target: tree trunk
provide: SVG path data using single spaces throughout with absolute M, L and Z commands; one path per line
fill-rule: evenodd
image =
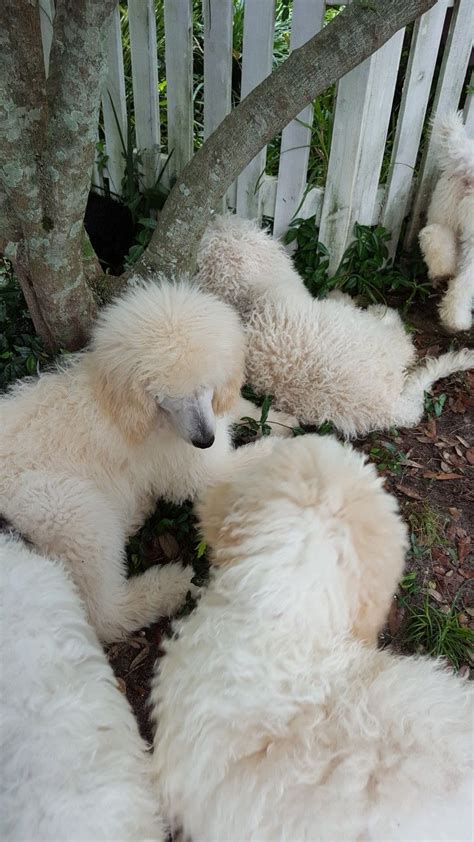
M 101 78 L 104 66 L 106 26 L 116 0 L 57 0 L 48 80 L 45 78 L 38 5 L 34 0 L 3 0 L 0 38 L 2 63 L 0 91 L 0 109 L 5 127 L 0 139 L 1 177 L 5 193 L 2 210 L 8 214 L 8 225 L 1 230 L 1 245 L 6 256 L 10 258 L 25 295 L 36 329 L 49 349 L 64 347 L 74 351 L 85 343 L 96 308 L 95 300 L 86 279 L 83 260 L 83 221 L 94 157 L 100 100 Z M 94 269 L 101 271 L 97 261 Z

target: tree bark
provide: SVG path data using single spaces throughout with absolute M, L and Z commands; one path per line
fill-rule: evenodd
M 304 46 L 294 50 L 286 61 L 247 96 L 225 119 L 186 166 L 174 186 L 159 217 L 159 222 L 148 248 L 133 270 L 133 275 L 157 275 L 170 276 L 193 271 L 198 244 L 214 210 L 230 185 L 255 155 L 313 100 L 331 85 L 378 49 L 398 31 L 433 6 L 437 0 L 355 0 Z M 128 281 L 128 274 L 108 287 L 115 292 Z
M 83 249 L 83 221 L 93 163 L 100 101 L 101 78 L 104 66 L 106 25 L 117 0 L 57 0 L 48 81 L 45 77 L 37 0 L 3 0 L 0 28 L 2 67 L 0 83 L 0 113 L 5 127 L 0 139 L 0 177 L 4 190 L 3 212 L 7 211 L 9 223 L 1 235 L 3 251 L 11 260 L 22 287 L 37 331 L 49 349 L 64 347 L 72 350 L 83 346 L 97 307 L 84 270 Z

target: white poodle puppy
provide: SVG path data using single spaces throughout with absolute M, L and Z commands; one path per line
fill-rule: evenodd
M 208 491 L 200 510 L 204 537 L 212 548 L 217 569 L 194 614 L 179 623 L 156 675 L 152 697 L 157 726 L 153 762 L 156 788 L 170 821 L 196 842 L 304 842 L 359 842 L 363 840 L 469 840 L 472 832 L 472 688 L 431 659 L 398 657 L 376 648 L 375 642 L 402 569 L 407 540 L 394 498 L 385 492 L 374 468 L 356 452 L 328 437 L 315 437 L 274 442 L 270 453 Z
M 448 279 L 448 289 L 441 302 L 439 310 L 442 323 L 447 330 L 453 332 L 470 329 L 472 322 L 472 309 L 474 302 L 474 140 L 468 137 L 460 114 L 452 113 L 434 125 L 433 132 L 437 153 L 440 177 L 433 193 L 427 216 L 427 224 L 419 234 L 420 246 L 432 280 Z
M 198 257 L 200 285 L 238 308 L 245 322 L 247 335 L 246 377 L 257 392 L 274 395 L 274 407 L 294 414 L 304 423 L 319 424 L 329 420 L 347 436 L 362 435 L 373 430 L 398 426 L 413 426 L 420 422 L 424 407 L 424 392 L 439 378 L 474 366 L 474 353 L 467 350 L 426 361 L 411 369 L 416 360 L 416 351 L 397 311 L 376 304 L 364 311 L 357 307 L 349 296 L 339 293 L 326 300 L 314 300 L 306 289 L 282 246 L 257 227 L 255 223 L 228 216 L 215 219 L 203 238 Z
M 91 349 L 77 356 L 66 368 L 20 384 L 0 401 L 0 510 L 20 532 L 26 533 L 40 552 L 67 560 L 71 574 L 85 600 L 89 616 L 101 639 L 109 642 L 176 610 L 188 591 L 192 569 L 174 565 L 152 568 L 142 575 L 127 579 L 124 552 L 125 539 L 137 529 L 159 496 L 178 502 L 191 497 L 217 475 L 231 449 L 230 421 L 260 411 L 240 398 L 244 358 L 244 335 L 236 312 L 222 302 L 184 282 L 180 284 L 149 285 L 133 290 L 103 312 L 93 332 Z
M 3 842 L 99 842 L 137 842 L 143 840 L 163 841 L 166 837 L 151 784 L 151 762 L 126 698 L 117 688 L 113 673 L 87 617 L 79 595 L 62 563 L 40 556 L 21 541 L 0 533 L 1 656 L 0 693 L 2 774 L 0 788 L 0 834 Z

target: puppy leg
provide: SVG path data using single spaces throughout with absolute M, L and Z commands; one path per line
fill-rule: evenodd
M 137 629 L 150 624 L 162 616 L 173 614 L 184 601 L 187 591 L 191 589 L 192 568 L 185 568 L 178 564 L 152 568 L 140 576 L 127 578 L 124 525 L 108 499 L 89 482 L 65 477 L 50 476 L 36 472 L 29 472 L 24 475 L 14 497 L 1 507 L 14 526 L 26 536 L 40 553 L 63 559 L 67 562 L 72 576 L 82 595 L 91 621 L 103 642 L 110 642 L 121 639 Z
M 419 235 L 419 241 L 421 250 L 426 264 L 428 268 L 428 275 L 430 279 L 435 281 L 439 279 L 451 277 L 455 274 L 456 270 L 457 251 L 455 234 L 453 230 L 443 225 L 433 223 L 422 229 Z
M 284 437 L 292 436 L 292 428 L 299 425 L 296 417 L 284 412 L 270 409 L 267 420 L 267 422 L 272 428 L 272 434 L 277 436 Z M 240 397 L 233 407 L 230 419 L 231 423 L 239 423 L 243 417 L 249 417 L 257 421 L 261 419 L 261 408 L 256 406 L 252 402 Z
M 472 309 L 474 301 L 474 264 L 472 268 L 468 268 L 460 273 L 449 281 L 447 292 L 442 299 L 439 306 L 440 321 L 448 332 L 456 332 L 470 329 L 472 324 Z

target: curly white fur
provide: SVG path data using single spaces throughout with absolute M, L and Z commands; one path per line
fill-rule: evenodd
M 468 137 L 460 114 L 453 113 L 433 125 L 433 136 L 436 146 L 440 176 L 433 193 L 427 216 L 427 224 L 419 234 L 420 246 L 432 280 L 448 279 L 448 289 L 441 301 L 439 309 L 441 321 L 445 328 L 452 332 L 467 330 L 472 326 L 472 310 L 474 303 L 474 140 Z
M 196 842 L 304 842 L 359 842 L 363 840 L 470 840 L 472 831 L 472 689 L 430 659 L 398 657 L 376 648 L 375 639 L 403 566 L 407 532 L 398 515 L 395 499 L 386 493 L 372 465 L 364 465 L 361 455 L 329 438 L 310 437 L 272 444 L 270 453 L 209 491 L 201 508 L 202 529 L 218 567 L 195 613 L 178 624 L 158 670 L 152 696 L 157 724 L 153 761 L 157 792 L 170 819 Z
M 125 539 L 137 529 L 159 496 L 178 501 L 194 497 L 196 491 L 217 475 L 230 449 L 230 421 L 256 412 L 255 407 L 240 398 L 244 358 L 244 335 L 236 313 L 221 301 L 184 283 L 178 284 L 149 285 L 133 290 L 104 311 L 94 331 L 91 348 L 62 370 L 19 385 L 0 402 L 0 511 L 43 552 L 66 560 L 86 602 L 91 620 L 103 640 L 111 641 L 176 610 L 184 598 L 194 571 L 176 564 L 154 569 L 127 580 L 124 553 Z M 183 436 L 189 433 L 207 444 L 215 436 L 214 446 L 203 449 L 192 446 Z
M 81 600 L 64 566 L 59 562 L 39 556 L 20 541 L 0 533 L 1 655 L 0 693 L 2 770 L 0 789 L 0 834 L 3 842 L 99 842 L 137 842 L 141 840 L 164 840 L 166 836 L 150 783 L 150 759 L 125 696 L 118 690 L 112 670 L 89 623 Z
M 257 227 L 255 223 L 228 216 L 215 219 L 203 238 L 198 257 L 199 269 L 198 278 L 202 286 L 237 307 L 246 324 L 247 338 L 246 376 L 257 392 L 274 395 L 274 406 L 294 414 L 306 424 L 321 424 L 329 419 L 348 437 L 395 425 L 415 426 L 423 415 L 424 391 L 437 379 L 474 366 L 474 352 L 449 353 L 410 370 L 416 359 L 415 348 L 396 311 L 377 304 L 365 310 L 358 309 L 350 297 L 341 294 L 323 301 L 313 299 L 305 288 L 288 255 L 280 245 Z

